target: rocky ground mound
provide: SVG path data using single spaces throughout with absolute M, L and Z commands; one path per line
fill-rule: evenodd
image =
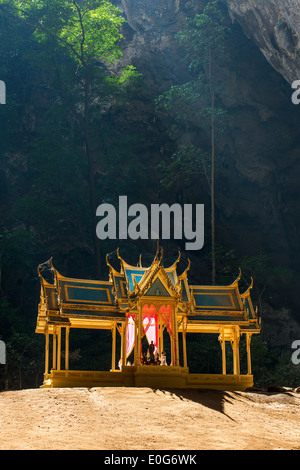
M 165 390 L 145 388 L 103 388 L 31 389 L 16 391 L 5 391 L 0 393 L 0 450 L 175 450 L 268 450 L 275 449 L 300 450 L 300 389 L 287 389 L 280 387 L 273 387 L 265 391 L 254 389 L 244 392 L 228 392 L 205 390 Z

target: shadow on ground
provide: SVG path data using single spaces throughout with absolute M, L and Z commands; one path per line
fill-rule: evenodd
M 225 413 L 225 402 L 233 403 L 234 398 L 225 391 L 214 390 L 194 389 L 159 389 L 159 391 L 165 394 L 167 393 L 174 397 L 176 397 L 183 401 L 184 400 L 189 400 L 221 413 L 225 416 L 234 421 L 232 418 Z M 157 393 L 158 389 L 153 389 L 153 393 Z

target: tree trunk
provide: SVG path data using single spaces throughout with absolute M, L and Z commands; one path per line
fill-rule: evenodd
M 215 97 L 213 89 L 212 78 L 212 64 L 211 49 L 209 45 L 209 77 L 211 100 L 211 243 L 212 265 L 212 285 L 215 285 L 216 272 L 215 259 L 215 194 L 214 190 L 215 162 L 215 153 L 214 130 L 214 103 Z
M 89 133 L 89 101 L 90 83 L 88 66 L 85 64 L 85 87 L 84 120 L 83 126 L 84 128 L 84 133 L 86 153 L 89 175 L 88 179 L 89 183 L 90 201 L 90 205 L 92 213 L 92 217 L 93 225 L 92 229 L 93 231 L 93 238 L 95 258 L 95 267 L 98 277 L 100 277 L 102 268 L 101 261 L 101 255 L 99 241 L 96 234 L 96 226 L 97 222 L 96 215 L 97 203 L 96 198 L 95 179 L 94 164 L 92 156 Z
M 90 72 L 88 63 L 86 62 L 84 49 L 85 37 L 85 30 L 83 22 L 83 14 L 76 0 L 72 0 L 77 11 L 82 33 L 80 48 L 81 48 L 81 52 L 79 56 L 82 65 L 83 65 L 85 73 L 84 92 L 84 117 L 83 126 L 85 142 L 87 162 L 88 162 L 89 180 L 90 202 L 92 214 L 93 228 L 92 226 L 95 258 L 95 268 L 99 278 L 101 274 L 101 256 L 99 242 L 96 233 L 96 225 L 97 221 L 96 216 L 96 211 L 97 205 L 96 196 L 95 179 L 94 164 L 91 151 L 89 132 L 89 108 L 90 86 Z
M 215 203 L 214 198 L 215 200 L 214 191 L 214 175 L 215 171 L 214 166 L 215 155 L 214 140 L 214 93 L 212 93 L 212 100 L 211 131 L 211 141 L 212 149 L 211 162 L 212 166 L 211 171 L 212 172 L 211 177 L 211 223 L 212 257 L 212 284 L 215 285 L 216 270 L 215 261 Z

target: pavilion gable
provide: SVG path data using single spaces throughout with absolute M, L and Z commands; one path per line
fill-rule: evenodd
M 146 296 L 154 296 L 171 297 L 171 295 L 167 289 L 159 278 L 160 277 L 156 277 L 151 286 L 143 295 Z

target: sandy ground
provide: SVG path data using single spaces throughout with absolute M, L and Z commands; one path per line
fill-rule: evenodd
M 277 449 L 300 450 L 300 393 L 291 392 L 283 393 L 230 392 L 191 390 L 155 390 L 148 388 L 72 388 L 68 389 L 34 389 L 0 392 L 0 450 L 180 450 L 272 450 Z

